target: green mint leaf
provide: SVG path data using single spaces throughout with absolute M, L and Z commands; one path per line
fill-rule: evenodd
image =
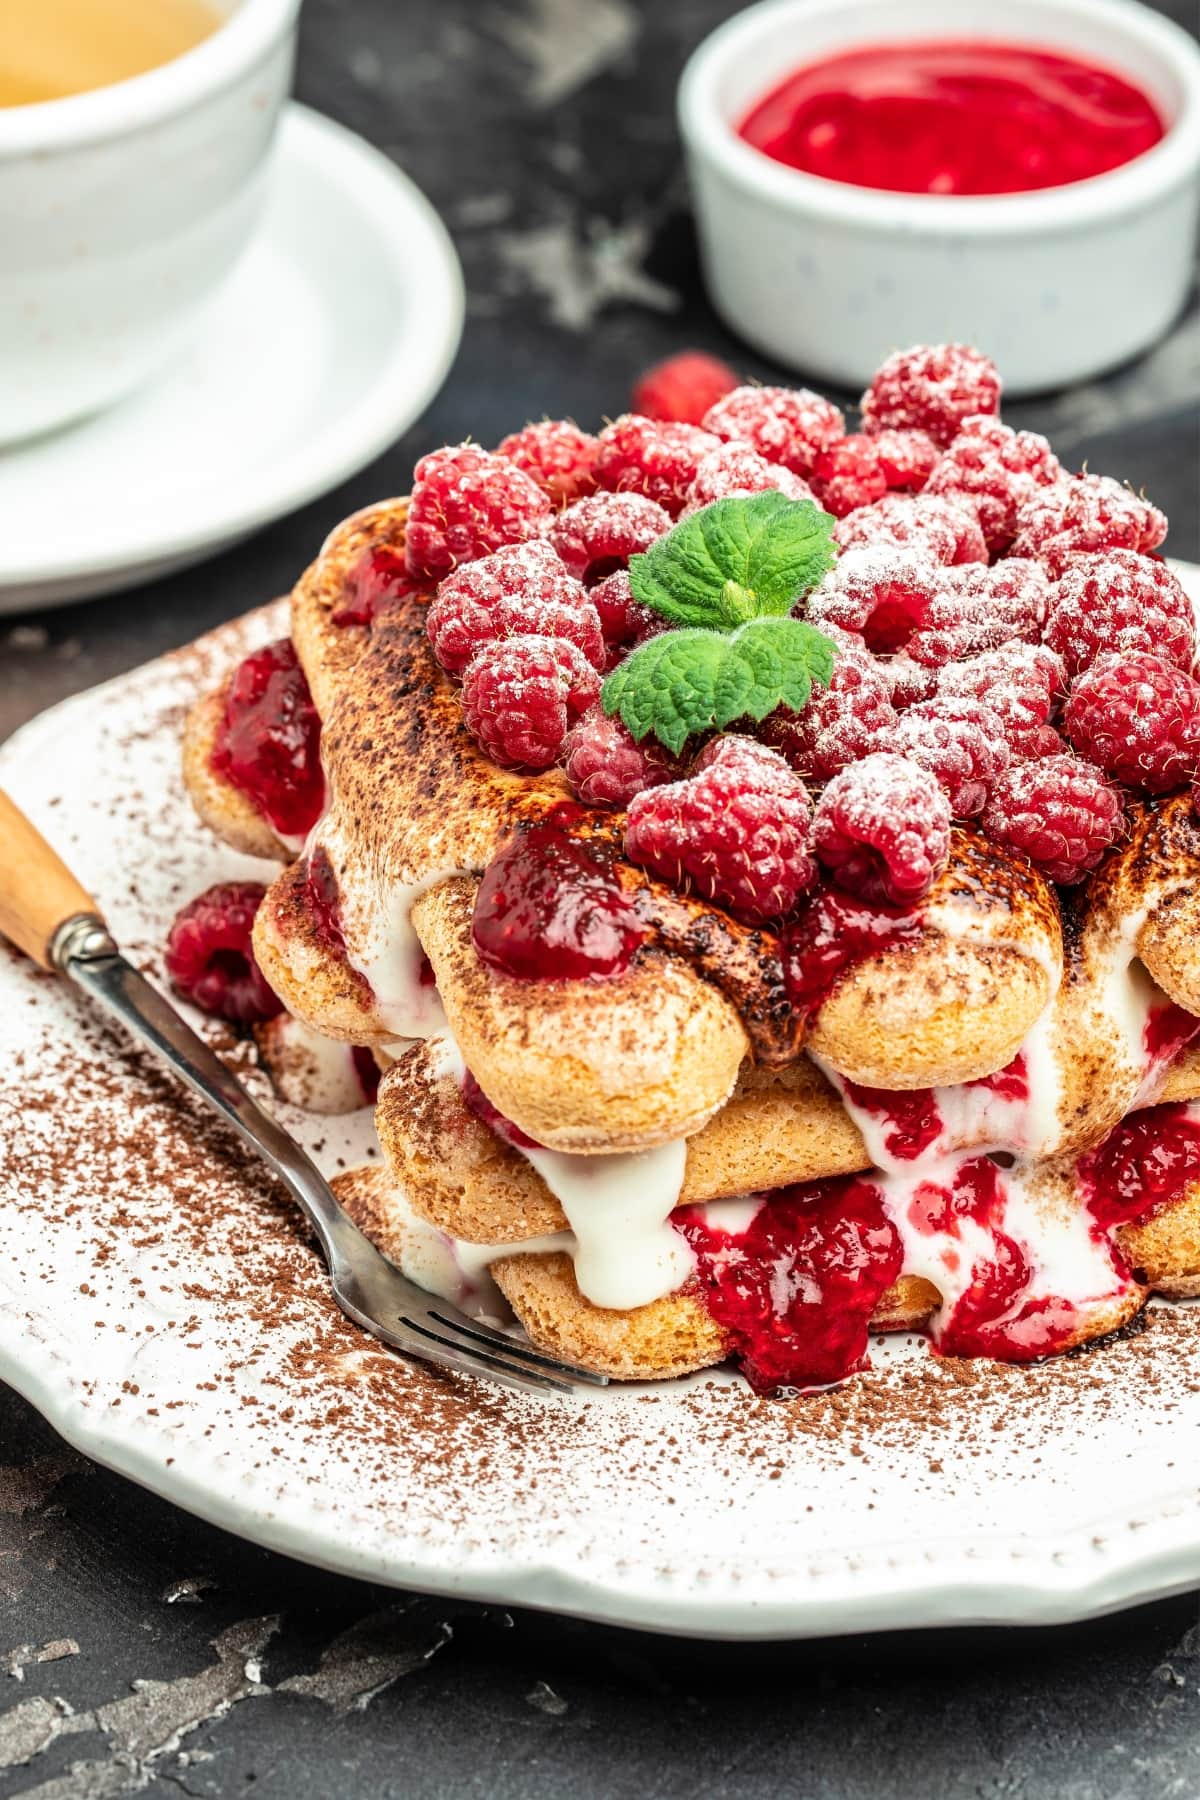
M 726 727 L 745 717 L 759 722 L 781 704 L 799 713 L 808 702 L 814 680 L 827 687 L 832 673 L 835 646 L 811 625 L 789 617 L 758 617 L 729 633 L 698 628 L 663 633 L 643 643 L 608 677 L 601 694 L 606 714 L 617 714 L 638 742 L 651 734 L 677 756 L 692 735 Z
M 634 597 L 675 625 L 730 631 L 756 617 L 788 615 L 796 600 L 816 586 L 834 561 L 833 518 L 812 502 L 792 500 L 775 489 L 753 495 L 720 499 L 678 523 L 670 533 L 630 559 L 629 572 Z

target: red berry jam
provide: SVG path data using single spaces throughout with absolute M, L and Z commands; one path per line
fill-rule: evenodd
M 462 1084 L 462 1091 L 464 1102 L 470 1111 L 503 1141 L 518 1149 L 538 1149 L 543 1147 L 497 1109 L 488 1098 L 471 1072 L 466 1070 Z
M 847 1081 L 845 1085 L 847 1096 L 853 1105 L 884 1122 L 884 1140 L 889 1154 L 897 1160 L 914 1161 L 937 1140 L 943 1128 L 942 1116 L 934 1089 L 892 1090 L 875 1089 Z
M 415 590 L 413 582 L 407 571 L 403 552 L 382 545 L 365 550 L 346 575 L 342 599 L 331 612 L 331 622 L 335 627 L 370 626 L 381 612 Z
M 473 940 L 482 960 L 497 971 L 521 979 L 556 980 L 615 976 L 625 971 L 648 934 L 634 897 L 623 892 L 613 871 L 613 852 L 609 847 L 570 835 L 561 821 L 552 819 L 520 830 L 487 869 L 478 891 L 473 920 Z
M 321 845 L 316 845 L 308 858 L 306 876 L 306 893 L 311 918 L 318 940 L 326 950 L 339 959 L 344 959 L 346 948 L 341 916 L 341 901 L 337 878 L 327 852 Z
M 882 1294 L 901 1274 L 902 1241 L 885 1212 L 879 1189 L 867 1180 L 852 1177 L 777 1190 L 765 1198 L 744 1232 L 728 1232 L 706 1222 L 702 1209 L 683 1209 L 674 1220 L 697 1256 L 696 1279 L 711 1315 L 729 1333 L 746 1377 L 760 1393 L 832 1383 L 865 1366 L 869 1322 Z
M 1164 1067 L 1192 1040 L 1200 1029 L 1200 1019 L 1173 1003 L 1169 1002 L 1154 1008 L 1150 1013 L 1144 1031 L 1144 1048 L 1152 1070 Z
M 1192 1107 L 1184 1103 L 1156 1107 L 1134 1113 L 1117 1126 L 1107 1138 L 1081 1161 L 1078 1177 L 1092 1216 L 1101 1231 L 1132 1221 L 1178 1198 L 1186 1187 L 1200 1178 L 1200 1119 Z
M 776 161 L 825 179 L 861 187 L 930 195 L 1008 194 L 1065 185 L 1102 174 L 1144 154 L 1164 137 L 1165 125 L 1150 97 L 1110 68 L 1032 46 L 984 40 L 914 41 L 866 46 L 797 69 L 753 106 L 739 128 L 740 137 Z
M 817 892 L 794 918 L 787 930 L 783 945 L 783 962 L 789 997 L 797 1012 L 814 1012 L 843 975 L 857 963 L 915 937 L 923 927 L 919 914 L 909 911 L 872 906 L 830 887 Z
M 283 837 L 304 837 L 316 822 L 324 806 L 325 784 L 319 756 L 320 722 L 291 639 L 282 639 L 251 654 L 233 672 L 211 759 L 214 770 L 247 797 Z

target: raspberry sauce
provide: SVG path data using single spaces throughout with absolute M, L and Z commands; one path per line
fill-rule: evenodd
M 353 1045 L 351 1049 L 351 1056 L 354 1069 L 366 1103 L 373 1104 L 377 1096 L 381 1077 L 379 1066 L 370 1050 L 366 1046 Z
M 830 887 L 815 894 L 789 926 L 784 943 L 784 968 L 790 1001 L 798 1013 L 814 1012 L 840 979 L 853 965 L 916 936 L 923 927 L 919 913 L 869 905 Z
M 730 1334 L 745 1376 L 759 1393 L 834 1383 L 865 1366 L 869 1321 L 881 1296 L 901 1273 L 902 1241 L 884 1209 L 879 1189 L 867 1180 L 851 1177 L 771 1192 L 743 1232 L 731 1232 L 709 1223 L 702 1208 L 679 1211 L 673 1220 L 697 1256 L 696 1278 L 710 1314 Z
M 331 612 L 331 622 L 335 627 L 370 626 L 381 612 L 415 590 L 414 584 L 407 570 L 403 553 L 384 546 L 373 546 L 364 551 L 346 575 L 342 600 Z
M 561 821 L 551 820 L 520 830 L 492 862 L 480 883 L 473 919 L 473 941 L 482 960 L 497 971 L 521 979 L 557 980 L 615 976 L 625 971 L 648 934 L 634 897 L 624 893 L 614 874 L 612 851 L 606 846 L 570 835 Z
M 320 722 L 291 639 L 282 639 L 251 654 L 239 664 L 231 679 L 211 758 L 214 770 L 247 797 L 282 837 L 304 837 L 318 819 L 324 806 L 325 783 L 319 756 Z
M 516 1149 L 539 1149 L 543 1147 L 497 1109 L 488 1098 L 471 1072 L 467 1069 L 464 1073 L 461 1090 L 464 1102 L 468 1109 L 500 1139 Z
M 1080 1186 L 1098 1228 L 1106 1231 L 1139 1218 L 1153 1209 L 1177 1199 L 1188 1185 L 1200 1178 L 1200 1120 L 1192 1106 L 1184 1103 L 1161 1106 L 1132 1114 L 1081 1162 L 1079 1172 Z
M 1190 1043 L 1200 1029 L 1200 1020 L 1172 1002 L 1154 1008 L 1150 1013 L 1144 1031 L 1144 1048 L 1152 1070 L 1167 1066 L 1183 1048 Z
M 1094 177 L 1139 157 L 1162 139 L 1166 126 L 1150 98 L 1110 68 L 1032 46 L 985 40 L 879 43 L 798 68 L 754 105 L 739 127 L 739 136 L 777 162 L 832 181 L 862 187 L 928 195 L 996 195 L 1056 187 Z

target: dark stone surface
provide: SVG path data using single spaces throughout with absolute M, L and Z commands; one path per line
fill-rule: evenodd
M 848 1800 L 914 1793 L 1079 1800 L 1200 1793 L 1200 1621 L 1191 1596 L 1070 1630 L 936 1633 L 795 1646 L 722 1647 L 653 1638 L 561 1620 L 412 1599 L 312 1571 L 237 1542 L 67 1452 L 26 1404 L 0 1388 L 0 1794 L 75 1800 L 161 1787 L 199 1794 L 448 1796 L 765 1796 L 791 1792 Z M 528 416 L 569 412 L 589 424 L 618 410 L 639 367 L 684 342 L 706 344 L 762 377 L 779 373 L 733 344 L 710 314 L 700 287 L 671 117 L 671 92 L 686 49 L 733 8 L 726 0 L 494 0 L 306 0 L 299 93 L 385 148 L 416 177 L 451 223 L 471 290 L 467 335 L 452 377 L 424 420 L 385 456 L 334 494 L 203 567 L 133 593 L 0 626 L 0 737 L 51 701 L 144 659 L 288 586 L 330 520 L 380 493 L 402 491 L 414 457 L 431 444 L 472 434 L 486 444 Z M 1063 454 L 1144 485 L 1173 515 L 1172 550 L 1200 558 L 1200 318 L 1194 306 L 1165 346 L 1100 385 L 1011 409 L 1014 420 L 1051 431 Z M 1160 7 L 1196 30 L 1195 0 Z

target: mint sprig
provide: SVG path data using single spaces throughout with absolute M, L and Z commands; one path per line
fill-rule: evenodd
M 834 561 L 833 518 L 811 502 L 796 502 L 775 491 L 725 499 L 701 509 L 629 563 L 633 596 L 679 628 L 644 641 L 608 678 L 601 694 L 606 714 L 618 714 L 638 742 L 652 734 L 676 756 L 692 735 L 728 726 L 745 717 L 758 722 L 781 705 L 799 713 L 808 702 L 814 681 L 828 686 L 836 647 L 817 628 L 789 615 L 796 602 L 818 582 Z
M 754 617 L 788 614 L 798 598 L 816 585 L 834 562 L 833 518 L 810 501 L 794 501 L 774 489 L 753 495 L 720 499 L 685 519 L 643 553 L 629 559 L 630 584 L 636 599 L 676 625 L 732 630 Z
M 675 630 L 646 641 L 609 676 L 601 693 L 606 714 L 618 714 L 638 742 L 651 733 L 676 756 L 692 734 L 726 727 L 746 716 L 758 722 L 782 704 L 798 712 L 807 704 L 814 679 L 827 687 L 832 673 L 834 645 L 811 625 L 795 619 L 770 616 L 751 620 L 729 634 L 701 628 Z

